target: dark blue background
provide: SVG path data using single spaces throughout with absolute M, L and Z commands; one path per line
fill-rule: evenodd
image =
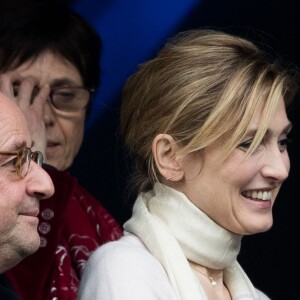
M 127 77 L 134 72 L 139 64 L 153 57 L 161 46 L 165 43 L 166 39 L 179 31 L 201 26 L 212 26 L 239 33 L 251 39 L 263 38 L 273 49 L 287 60 L 300 65 L 300 23 L 296 1 L 256 0 L 202 0 L 97 0 L 78 0 L 72 3 L 73 8 L 88 19 L 101 36 L 103 44 L 103 52 L 101 64 L 102 74 L 101 85 L 93 104 L 93 111 L 86 124 L 86 133 L 83 145 L 71 171 L 90 192 L 95 195 L 121 224 L 130 216 L 130 205 L 126 203 L 131 200 L 124 191 L 128 165 L 128 161 L 123 151 L 118 132 L 119 109 L 122 87 Z M 275 222 L 273 228 L 267 233 L 244 238 L 239 260 L 253 282 L 274 300 L 289 300 L 298 299 L 299 265 L 299 246 L 297 242 L 299 227 L 299 198 L 296 187 L 300 184 L 299 171 L 299 123 L 300 115 L 299 110 L 290 116 L 295 124 L 292 133 L 294 142 L 290 148 L 292 167 L 290 177 L 284 185 L 277 199 L 274 211 Z

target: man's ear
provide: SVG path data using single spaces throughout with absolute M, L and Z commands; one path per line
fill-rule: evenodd
M 152 143 L 152 152 L 156 166 L 161 175 L 167 180 L 172 181 L 179 181 L 183 178 L 184 174 L 180 161 L 178 153 L 179 147 L 173 137 L 167 134 L 158 134 L 154 139 Z

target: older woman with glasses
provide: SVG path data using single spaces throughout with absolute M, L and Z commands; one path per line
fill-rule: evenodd
M 23 300 L 76 299 L 78 285 L 88 257 L 98 246 L 108 241 L 119 238 L 122 232 L 118 224 L 94 197 L 78 184 L 77 180 L 64 171 L 70 167 L 82 143 L 84 131 L 84 122 L 90 106 L 92 94 L 97 86 L 99 78 L 99 62 L 100 44 L 99 37 L 84 19 L 67 8 L 43 1 L 32 2 L 20 12 L 10 3 L 0 9 L 0 70 L 2 74 L 0 78 L 1 90 L 6 94 L 15 99 L 25 116 L 34 142 L 34 149 L 44 153 L 46 163 L 54 168 L 47 167 L 54 183 L 56 192 L 53 197 L 41 204 L 39 231 L 41 239 L 41 247 L 37 252 L 7 274 Z M 32 155 L 28 151 L 23 155 Z

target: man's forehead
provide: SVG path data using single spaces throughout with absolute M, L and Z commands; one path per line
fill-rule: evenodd
M 26 122 L 22 114 L 16 104 L 10 99 L 0 93 L 0 147 L 2 148 L 3 146 L 11 148 L 12 147 L 14 148 L 23 143 L 26 143 L 29 134 L 26 126 L 27 126 Z
M 5 130 L 5 128 L 1 128 L 2 123 L 0 119 L 0 151 L 8 151 L 13 152 L 23 148 L 28 145 L 27 144 L 26 135 L 25 136 L 24 131 L 14 130 L 13 131 L 9 130 Z
M 9 111 L 10 110 L 15 111 L 13 110 L 18 111 L 17 106 L 13 101 L 13 100 L 8 97 L 1 92 L 0 93 L 0 108 L 1 106 L 0 114 L 5 114 L 5 111 Z

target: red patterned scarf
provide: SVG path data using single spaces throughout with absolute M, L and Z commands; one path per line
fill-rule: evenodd
M 50 198 L 46 200 L 42 200 L 40 204 L 39 225 L 39 231 L 41 238 L 41 247 L 37 252 L 24 260 L 18 266 L 6 273 L 12 282 L 17 293 L 21 296 L 23 300 L 48 300 L 56 298 L 60 300 L 74 300 L 76 299 L 79 282 L 87 260 L 93 251 L 99 246 L 108 241 L 115 240 L 122 236 L 122 231 L 120 227 L 113 218 L 92 195 L 79 185 L 77 180 L 68 173 L 51 169 L 46 171 L 48 171 L 54 183 L 55 189 L 55 194 Z

